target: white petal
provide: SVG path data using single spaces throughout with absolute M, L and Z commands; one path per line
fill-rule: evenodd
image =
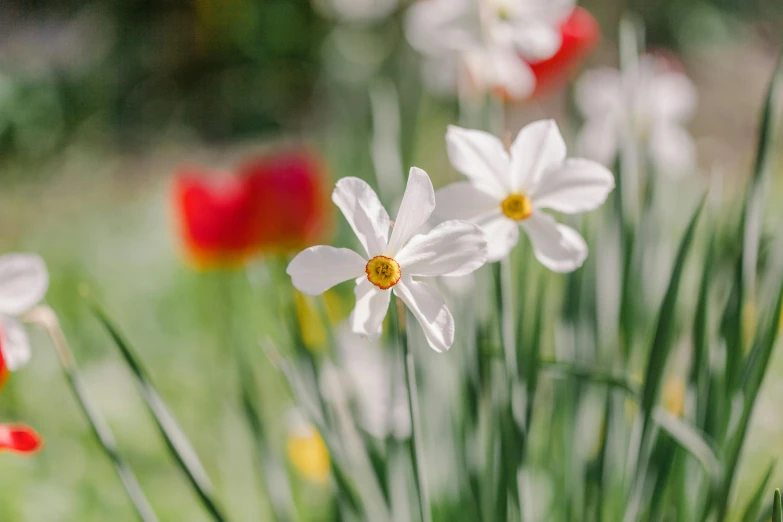
M 510 38 L 513 44 L 522 57 L 532 62 L 542 61 L 550 58 L 560 49 L 562 41 L 562 37 L 556 26 L 551 25 L 544 23 L 522 23 L 511 26 L 512 33 Z
M 692 173 L 696 167 L 697 159 L 696 145 L 687 130 L 677 125 L 671 124 L 665 125 L 661 124 L 656 126 L 651 133 L 649 142 L 650 154 L 657 170 L 661 173 L 675 177 Z
M 511 186 L 514 191 L 534 192 L 539 181 L 545 170 L 560 165 L 566 158 L 566 145 L 554 120 L 542 120 L 527 125 L 520 131 L 511 148 Z
M 387 312 L 391 296 L 391 290 L 381 290 L 365 278 L 358 281 L 354 290 L 356 299 L 356 303 L 350 317 L 351 329 L 355 334 L 373 338 L 379 338 L 382 332 L 382 324 Z
M 11 315 L 19 315 L 39 303 L 44 297 L 48 288 L 49 276 L 44 261 L 40 256 L 33 254 L 15 254 L 0 255 L 0 313 Z
M 678 72 L 667 71 L 657 73 L 650 79 L 649 84 L 642 87 L 647 89 L 647 110 L 655 117 L 667 120 L 671 122 L 685 122 L 691 118 L 696 108 L 698 97 L 698 92 L 695 86 L 688 77 Z
M 476 187 L 470 182 L 465 181 L 452 183 L 440 189 L 435 192 L 436 204 L 435 216 L 443 220 L 454 219 L 470 220 L 491 212 L 497 211 L 500 206 L 499 200 Z
M 430 346 L 438 352 L 447 351 L 454 342 L 455 326 L 453 317 L 440 294 L 424 282 L 416 281 L 409 277 L 403 277 L 401 281 L 393 287 L 395 295 L 399 297 L 411 311 L 421 326 Z
M 601 116 L 597 116 L 587 121 L 577 137 L 576 148 L 578 154 L 587 158 L 597 161 L 606 166 L 611 166 L 614 162 L 617 156 L 620 141 L 618 132 L 619 125 L 613 114 L 606 114 Z
M 464 129 L 453 125 L 448 127 L 446 136 L 448 156 L 454 168 L 467 177 L 479 188 L 501 200 L 509 194 L 509 173 L 510 159 L 501 141 L 493 135 L 482 131 Z
M 588 249 L 584 239 L 572 228 L 557 223 L 553 217 L 540 212 L 535 212 L 521 223 L 531 241 L 535 256 L 543 265 L 555 272 L 570 272 L 580 267 L 587 257 Z
M 477 48 L 461 55 L 468 76 L 475 87 L 482 94 L 491 89 L 498 90 L 511 99 L 516 100 L 526 99 L 534 92 L 536 84 L 535 76 L 530 67 L 513 49 L 501 47 Z
M 483 220 L 479 223 L 486 236 L 488 244 L 488 250 L 487 252 L 488 262 L 495 262 L 507 257 L 518 242 L 519 238 L 519 224 L 499 212 L 489 219 Z
M 287 274 L 291 276 L 294 287 L 307 295 L 318 295 L 341 282 L 361 276 L 365 271 L 367 261 L 354 251 L 343 248 L 336 248 L 329 246 L 313 246 L 299 253 L 290 263 L 287 268 Z
M 535 208 L 548 208 L 561 212 L 570 214 L 584 212 L 596 209 L 603 204 L 615 185 L 614 176 L 607 168 L 594 161 L 582 159 L 568 159 L 558 168 L 547 172 L 542 178 L 537 190 L 532 196 L 533 203 Z
M 479 9 L 474 0 L 430 0 L 425 2 L 414 2 L 407 11 L 404 22 L 405 35 L 412 47 L 425 55 L 440 55 L 451 52 L 464 50 L 474 46 L 480 41 L 480 30 Z
M 577 107 L 584 116 L 589 119 L 605 116 L 609 113 L 622 111 L 623 101 L 622 76 L 617 69 L 604 67 L 590 70 L 582 74 L 576 82 L 574 88 L 574 98 Z
M 485 263 L 487 258 L 487 242 L 483 232 L 479 226 L 463 221 L 452 220 L 442 223 L 426 234 L 420 234 L 413 237 L 399 253 L 396 259 L 400 265 L 404 274 L 414 276 L 464 276 L 474 271 Z
M 363 180 L 353 177 L 345 177 L 338 181 L 332 195 L 332 200 L 340 209 L 370 258 L 381 254 L 387 245 L 389 234 L 390 219 L 374 190 Z
M 29 362 L 31 355 L 31 349 L 28 336 L 22 323 L 8 316 L 0 316 L 0 347 L 5 363 L 9 371 L 16 371 L 22 368 Z
M 435 207 L 435 195 L 431 180 L 424 170 L 415 167 L 411 167 L 406 188 L 393 228 L 390 240 L 385 250 L 386 255 L 394 257 L 407 242 L 429 218 Z

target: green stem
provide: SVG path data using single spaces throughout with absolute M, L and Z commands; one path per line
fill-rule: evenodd
M 220 289 L 222 305 L 222 340 L 231 346 L 240 388 L 240 400 L 244 416 L 253 438 L 259 475 L 265 493 L 270 501 L 274 522 L 292 522 L 296 519 L 291 498 L 280 498 L 276 495 L 272 495 L 269 490 L 269 482 L 285 475 L 283 466 L 274 455 L 270 449 L 266 439 L 263 423 L 256 406 L 256 398 L 261 396 L 255 381 L 252 369 L 242 349 L 233 320 L 234 300 L 233 285 L 234 281 L 232 272 L 220 273 Z
M 52 309 L 46 306 L 42 306 L 31 310 L 24 318 L 43 327 L 51 340 L 56 352 L 63 371 L 70 387 L 89 423 L 95 436 L 104 452 L 113 464 L 126 492 L 140 519 L 144 522 L 157 522 L 158 519 L 141 488 L 137 478 L 128 464 L 119 454 L 115 439 L 108 425 L 95 407 L 90 401 L 76 366 L 75 360 L 60 325 L 57 317 Z
M 420 425 L 418 421 L 420 417 L 414 361 L 413 355 L 409 349 L 408 337 L 404 319 L 400 317 L 404 312 L 404 304 L 397 299 L 393 304 L 392 319 L 399 338 L 403 354 L 406 384 L 408 393 L 408 401 L 411 423 L 412 441 L 409 445 L 415 483 L 418 493 L 419 509 L 422 522 L 432 522 L 430 504 L 424 469 L 419 457 L 422 453 L 423 442 Z

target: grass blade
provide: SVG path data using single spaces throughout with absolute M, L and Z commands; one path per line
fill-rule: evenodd
M 208 476 L 192 445 L 150 380 L 134 351 L 116 326 L 97 303 L 91 299 L 86 302 L 94 315 L 107 331 L 122 355 L 136 381 L 143 399 L 151 413 L 156 424 L 170 452 L 190 483 L 205 508 L 216 521 L 223 522 L 227 520 L 214 498 L 214 489 Z
M 705 201 L 703 198 L 695 212 L 681 241 L 673 267 L 668 287 L 660 308 L 655 334 L 650 349 L 641 402 L 643 418 L 641 443 L 640 447 L 644 449 L 644 443 L 649 435 L 650 422 L 658 400 L 666 363 L 672 346 L 676 307 L 680 285 L 685 264 L 695 232 L 696 225 Z
M 767 488 L 776 464 L 774 461 L 768 468 L 767 471 L 749 501 L 743 515 L 742 522 L 755 522 L 758 518 L 762 510 L 763 500 L 766 495 Z
M 718 521 L 724 521 L 728 512 L 728 501 L 748 427 L 754 404 L 767 370 L 771 356 L 779 331 L 780 316 L 783 309 L 783 282 L 781 282 L 776 298 L 776 302 L 771 313 L 766 318 L 765 326 L 759 330 L 749 357 L 743 381 L 743 392 L 744 406 L 736 428 L 729 438 L 725 452 L 725 474 L 717 497 L 719 501 Z
M 781 494 L 779 489 L 776 489 L 774 495 L 773 507 L 772 522 L 783 522 L 783 509 L 781 505 Z
M 158 519 L 141 488 L 137 478 L 128 464 L 120 455 L 112 432 L 106 422 L 91 402 L 77 368 L 76 363 L 55 313 L 50 307 L 42 306 L 29 311 L 26 315 L 25 319 L 40 325 L 45 329 L 51 340 L 71 390 L 85 415 L 99 444 L 112 463 L 140 519 L 144 522 L 158 522 Z
M 568 362 L 556 361 L 542 359 L 539 364 L 541 371 L 555 378 L 573 378 L 607 386 L 612 388 L 616 388 L 638 399 L 641 395 L 639 387 L 627 377 L 598 369 Z
M 657 407 L 652 417 L 656 424 L 681 447 L 696 459 L 713 479 L 719 477 L 720 467 L 720 462 L 717 456 L 718 452 L 713 443 L 709 442 L 706 436 L 695 427 L 683 420 L 674 416 L 664 409 Z

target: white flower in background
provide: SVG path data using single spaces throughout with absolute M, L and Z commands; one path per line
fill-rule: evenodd
M 549 269 L 558 272 L 572 271 L 582 265 L 589 252 L 583 238 L 572 228 L 557 223 L 554 218 L 541 210 L 548 209 L 568 214 L 574 214 L 593 210 L 600 206 L 614 187 L 614 178 L 610 171 L 598 163 L 583 159 L 566 159 L 566 146 L 554 120 L 542 120 L 526 126 L 519 133 L 508 153 L 498 138 L 485 132 L 450 126 L 446 138 L 449 157 L 454 167 L 470 180 L 449 185 L 436 192 L 437 216 L 442 219 L 465 219 L 480 225 L 488 237 L 488 261 L 497 261 L 506 257 L 518 241 L 520 226 L 528 234 L 536 258 Z
M 49 278 L 44 261 L 35 254 L 14 253 L 0 256 L 0 374 L 4 366 L 12 372 L 21 368 L 29 361 L 31 354 L 30 343 L 26 332 L 18 317 L 39 303 L 44 297 L 48 288 Z
M 576 103 L 586 120 L 578 139 L 579 152 L 606 165 L 614 162 L 626 136 L 632 136 L 645 146 L 649 157 L 657 171 L 675 175 L 691 173 L 696 166 L 696 146 L 685 125 L 694 114 L 698 97 L 696 87 L 684 74 L 670 69 L 664 59 L 647 54 L 640 59 L 638 66 L 623 72 L 608 67 L 587 71 L 577 82 L 575 88 Z
M 461 221 L 446 221 L 425 234 L 416 234 L 435 209 L 435 197 L 431 181 L 424 171 L 415 167 L 410 170 L 407 186 L 393 228 L 388 214 L 369 184 L 357 178 L 349 177 L 339 179 L 331 199 L 341 210 L 363 247 L 366 255 L 362 256 L 349 249 L 326 246 L 317 246 L 306 249 L 293 259 L 287 269 L 294 286 L 304 294 L 317 295 L 344 281 L 356 278 L 356 305 L 350 317 L 353 333 L 374 337 L 380 336 L 382 324 L 389 306 L 392 292 L 403 301 L 419 322 L 431 347 L 437 351 L 450 349 L 454 339 L 454 320 L 439 293 L 419 278 L 438 276 L 460 276 L 473 272 L 485 263 L 487 246 L 481 229 L 475 225 Z
M 352 23 L 363 23 L 375 21 L 388 17 L 399 5 L 399 0 L 313 0 L 313 4 L 318 11 L 326 15 L 336 18 L 341 21 Z
M 410 420 L 405 383 L 401 371 L 401 364 L 397 369 L 391 357 L 376 340 L 351 334 L 349 325 L 338 330 L 339 357 L 339 372 L 340 382 L 350 400 L 357 406 L 358 422 L 367 433 L 379 439 L 383 439 L 390 434 L 402 440 L 410 435 Z
M 405 25 L 406 36 L 411 45 L 425 57 L 423 64 L 423 78 L 428 85 L 440 91 L 455 90 L 459 80 L 471 88 L 482 92 L 492 88 L 499 89 L 516 98 L 528 97 L 535 90 L 535 77 L 527 62 L 534 62 L 550 58 L 557 52 L 561 44 L 560 24 L 573 12 L 574 0 L 419 0 L 408 10 Z
M 572 13 L 575 7 L 575 0 L 484 0 L 486 14 L 493 41 L 502 46 L 511 46 L 525 59 L 532 62 L 544 60 L 552 57 L 560 48 L 562 39 L 559 27 Z

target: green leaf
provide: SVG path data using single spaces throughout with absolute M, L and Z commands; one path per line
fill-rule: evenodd
M 674 338 L 676 307 L 681 282 L 685 264 L 695 232 L 696 225 L 705 201 L 701 200 L 681 241 L 673 267 L 668 287 L 660 308 L 654 337 L 651 345 L 642 395 L 641 404 L 643 419 L 640 451 L 644 449 L 646 440 L 649 435 L 650 421 L 657 403 L 665 368 Z
M 728 499 L 735 476 L 740 454 L 743 446 L 754 404 L 769 365 L 769 361 L 778 336 L 781 313 L 783 309 L 783 279 L 777 291 L 776 301 L 772 311 L 765 319 L 764 327 L 759 329 L 750 354 L 743 379 L 743 407 L 741 415 L 734 432 L 730 434 L 725 451 L 725 473 L 722 486 L 718 493 L 719 505 L 719 521 L 725 520 L 728 510 Z
M 139 388 L 140 393 L 165 441 L 167 448 L 193 488 L 205 508 L 216 521 L 223 522 L 227 520 L 214 497 L 214 489 L 204 468 L 187 436 L 179 425 L 168 407 L 153 385 L 133 349 L 104 311 L 94 300 L 88 299 L 87 304 L 95 316 L 107 331 L 121 353 L 126 364 L 131 371 Z
M 696 391 L 696 424 L 703 430 L 705 429 L 709 403 L 709 336 L 708 332 L 709 322 L 709 291 L 712 284 L 715 266 L 716 249 L 715 245 L 716 241 L 714 233 L 710 240 L 705 259 L 698 294 L 697 304 L 693 327 L 693 342 L 694 352 L 690 380 L 690 384 Z
M 776 489 L 774 494 L 773 509 L 772 522 L 783 522 L 783 508 L 781 505 L 781 494 L 779 489 Z
M 742 522 L 755 522 L 760 514 L 762 508 L 763 500 L 767 493 L 766 493 L 768 485 L 775 467 L 776 462 L 773 462 L 768 468 L 747 504 L 742 520 Z
M 76 362 L 55 312 L 47 306 L 38 306 L 26 314 L 26 320 L 37 324 L 45 329 L 51 340 L 56 352 L 63 371 L 73 394 L 89 423 L 93 433 L 105 454 L 112 463 L 139 518 L 143 522 L 159 522 L 142 489 L 137 478 L 128 464 L 120 454 L 113 434 L 108 424 L 90 400 L 77 367 Z
M 684 420 L 674 416 L 661 407 L 655 409 L 653 416 L 654 422 L 681 447 L 696 459 L 713 479 L 718 478 L 720 471 L 720 462 L 717 456 L 718 452 L 714 445 L 705 434 Z
M 603 385 L 621 390 L 637 399 L 640 397 L 640 391 L 638 386 L 625 376 L 595 368 L 585 366 L 569 362 L 540 359 L 540 370 L 551 377 L 556 378 L 573 378 L 586 381 L 597 384 Z

